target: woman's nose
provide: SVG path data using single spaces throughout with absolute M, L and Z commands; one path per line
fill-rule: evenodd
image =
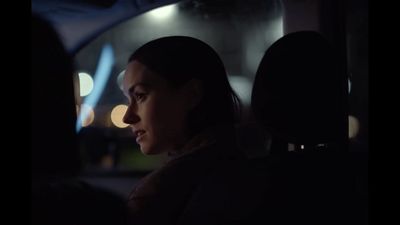
M 134 124 L 138 122 L 139 120 L 140 122 L 140 118 L 135 111 L 132 106 L 128 106 L 128 108 L 123 118 L 123 122 L 127 124 Z

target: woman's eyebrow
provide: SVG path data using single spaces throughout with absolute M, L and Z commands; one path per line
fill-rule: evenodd
M 145 88 L 148 88 L 150 85 L 146 83 L 142 82 L 140 82 L 138 83 L 133 85 L 128 89 L 128 93 L 133 93 L 137 87 L 141 86 Z

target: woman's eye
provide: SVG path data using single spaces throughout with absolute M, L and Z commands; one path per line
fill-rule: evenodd
M 145 93 L 135 93 L 135 97 L 136 101 L 143 101 L 146 95 Z

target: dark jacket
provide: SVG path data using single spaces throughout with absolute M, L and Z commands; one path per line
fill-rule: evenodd
M 191 146 L 197 146 L 187 151 L 183 154 L 179 154 L 171 157 L 169 161 L 159 169 L 154 171 L 141 180 L 131 193 L 129 197 L 128 205 L 130 212 L 129 218 L 130 224 L 134 224 L 138 225 L 143 224 L 149 225 L 156 224 L 178 224 L 179 221 L 188 203 L 194 194 L 202 184 L 208 180 L 214 173 L 224 166 L 241 158 L 241 156 L 235 148 L 233 143 L 212 139 L 207 139 L 207 142 L 197 143 Z

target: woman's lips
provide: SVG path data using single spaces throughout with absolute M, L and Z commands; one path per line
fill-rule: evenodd
M 134 133 L 136 137 L 136 142 L 140 142 L 140 140 L 144 137 L 142 136 L 146 133 L 145 132 L 144 130 L 138 130 L 134 132 Z

